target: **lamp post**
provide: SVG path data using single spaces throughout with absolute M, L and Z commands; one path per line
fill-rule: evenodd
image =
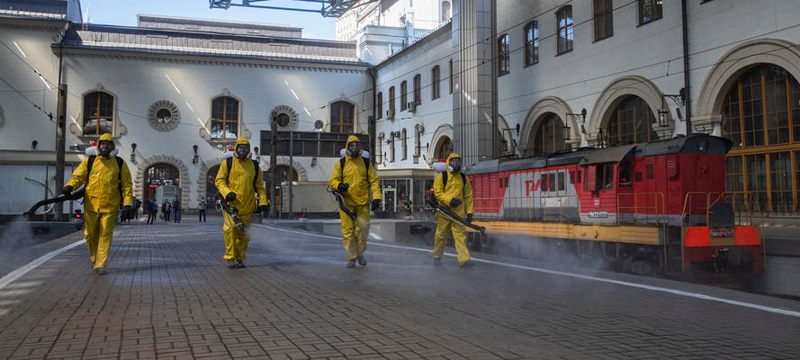
M 132 143 L 131 146 L 131 150 L 130 159 L 131 163 L 136 164 L 137 165 L 135 152 L 136 152 L 137 145 L 136 143 Z
M 271 202 L 269 218 L 276 218 L 277 206 L 277 202 L 275 198 L 275 183 L 277 171 L 276 169 L 277 159 L 277 121 L 276 116 L 273 116 L 271 120 L 271 132 L 270 155 L 270 191 L 269 189 L 270 197 L 269 201 Z

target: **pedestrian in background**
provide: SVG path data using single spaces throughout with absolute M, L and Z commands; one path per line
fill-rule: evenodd
M 199 205 L 199 222 L 206 222 L 206 215 L 207 201 L 205 197 L 202 197 L 200 201 L 198 207 Z

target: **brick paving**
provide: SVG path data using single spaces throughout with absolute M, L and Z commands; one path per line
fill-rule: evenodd
M 0 358 L 28 359 L 51 358 L 131 359 L 228 358 L 278 359 L 512 359 L 535 358 L 601 359 L 654 358 L 797 358 L 800 354 L 800 319 L 723 304 L 643 290 L 481 264 L 470 270 L 459 270 L 451 257 L 442 268 L 434 269 L 427 253 L 373 246 L 367 252 L 369 263 L 367 268 L 345 269 L 340 242 L 328 239 L 255 226 L 246 269 L 230 270 L 224 267 L 221 223 L 204 225 L 190 223 L 148 226 L 141 224 L 119 227 L 112 246 L 107 277 L 92 276 L 84 246 L 61 254 L 0 291 Z M 797 302 L 779 300 L 793 307 Z

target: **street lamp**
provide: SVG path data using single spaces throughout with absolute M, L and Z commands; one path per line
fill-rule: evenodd
M 585 121 L 586 119 L 587 111 L 584 107 L 580 113 L 566 113 L 565 115 L 569 117 L 580 118 L 581 120 L 581 130 L 585 135 Z M 570 133 L 569 135 L 570 127 L 566 124 L 564 128 L 565 130 L 564 140 L 570 140 Z
M 130 159 L 131 163 L 136 164 L 136 158 L 135 151 L 136 153 L 137 144 L 136 143 L 132 143 L 131 146 L 131 150 Z
M 669 110 L 666 104 L 666 99 L 670 100 L 674 103 L 679 106 L 676 110 L 679 120 L 681 117 L 680 107 L 685 107 L 686 93 L 685 88 L 681 88 L 678 94 L 662 94 L 662 108 L 658 110 L 658 126 L 662 128 L 669 127 Z

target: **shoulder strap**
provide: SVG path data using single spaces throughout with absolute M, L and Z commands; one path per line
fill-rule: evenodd
M 118 167 L 118 185 L 119 191 L 121 198 L 123 197 L 122 180 L 122 176 L 123 160 L 120 156 L 115 156 Z M 122 200 L 124 201 L 124 197 Z
M 442 172 L 443 189 L 444 187 L 445 189 L 447 184 L 448 178 L 448 173 L 446 170 Z
M 466 181 L 467 183 L 466 177 L 464 173 L 460 173 L 462 180 L 463 184 L 461 185 L 466 186 Z
M 253 185 L 255 194 L 258 195 L 257 179 L 260 171 L 260 169 L 259 165 L 257 161 L 253 159 L 251 159 L 253 163 L 255 172 L 254 173 Z M 291 173 L 290 176 L 291 178 Z
M 231 170 L 232 164 L 232 159 L 233 158 L 230 157 L 226 158 L 227 171 L 226 176 L 226 183 L 230 184 L 229 183 L 229 178 Z
M 87 161 L 87 183 L 92 170 L 93 164 L 96 158 L 96 155 L 90 155 Z
M 346 156 L 344 157 L 342 157 L 339 162 L 340 166 L 340 182 L 343 182 L 344 171 L 346 160 Z

